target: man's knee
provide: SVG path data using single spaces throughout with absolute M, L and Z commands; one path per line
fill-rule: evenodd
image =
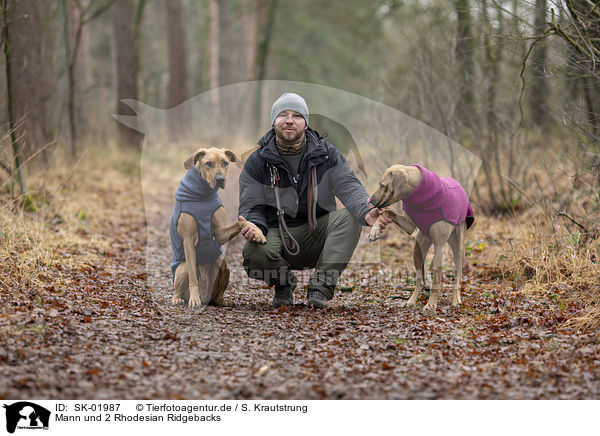
M 248 241 L 245 245 L 242 252 L 245 266 L 250 269 L 268 269 L 276 262 L 280 260 L 280 253 L 277 252 L 273 246 L 259 244 L 254 242 Z
M 361 224 L 348 209 L 345 208 L 335 211 L 335 216 L 332 225 L 336 228 L 344 229 L 344 231 L 355 233 L 360 233 L 361 229 Z

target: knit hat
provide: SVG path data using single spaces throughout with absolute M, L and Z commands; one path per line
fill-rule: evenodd
M 309 121 L 309 113 L 307 105 L 304 99 L 300 95 L 293 93 L 285 93 L 276 100 L 272 107 L 270 117 L 270 124 L 272 127 L 276 118 L 282 111 L 291 110 L 297 112 L 305 119 L 307 126 Z

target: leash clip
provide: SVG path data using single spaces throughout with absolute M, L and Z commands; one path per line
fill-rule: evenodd
M 279 177 L 277 169 L 274 165 L 268 165 L 268 167 L 270 175 L 270 187 L 273 188 L 276 186 L 278 181 L 279 181 Z

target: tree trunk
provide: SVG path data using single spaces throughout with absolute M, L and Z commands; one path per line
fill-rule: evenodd
M 257 22 L 252 0 L 243 0 L 242 7 L 242 31 L 244 36 L 243 40 L 244 44 L 244 75 L 243 80 L 254 80 L 256 76 L 255 70 L 257 49 Z
M 455 0 L 454 4 L 457 17 L 457 30 L 456 57 L 458 65 L 460 94 L 457 106 L 457 115 L 462 122 L 468 125 L 475 125 L 477 121 L 473 119 L 474 115 L 474 95 L 473 88 L 474 78 L 473 39 L 471 29 L 471 17 L 469 0 Z
M 73 54 L 73 47 L 75 43 L 72 36 L 72 28 L 78 29 L 80 22 L 73 19 L 73 8 L 68 0 L 62 0 L 63 18 L 63 32 L 65 48 L 65 55 L 67 75 L 68 97 L 67 102 L 68 112 L 69 134 L 71 153 L 71 158 L 75 159 L 77 152 L 76 139 L 75 104 L 75 66 L 76 54 Z
M 7 112 L 9 120 L 10 137 L 13 153 L 13 157 L 15 169 L 12 173 L 12 175 L 16 172 L 22 195 L 26 195 L 27 193 L 24 176 L 20 164 L 20 152 L 16 132 L 16 125 L 14 113 L 13 94 L 13 85 L 11 69 L 11 44 L 9 24 L 9 13 L 12 12 L 8 5 L 9 0 L 1 0 L 2 24 L 2 36 L 5 60 L 5 68 L 7 91 Z
M 231 60 L 234 49 L 232 42 L 230 7 L 230 0 L 218 0 L 219 34 L 219 85 L 222 86 L 232 82 L 232 64 Z
M 546 46 L 545 41 L 540 41 L 535 46 L 531 55 L 531 78 L 532 82 L 529 103 L 530 115 L 534 124 L 540 127 L 544 127 L 547 123 L 548 117 L 548 96 L 549 88 L 545 74 L 546 54 Z M 546 0 L 536 0 L 535 13 L 535 18 L 534 22 L 536 35 L 539 36 L 543 34 L 545 30 L 547 9 Z
M 127 115 L 135 115 L 132 110 L 119 101 L 123 99 L 132 99 L 137 100 L 137 66 L 135 48 L 133 9 L 133 0 L 117 0 L 113 5 L 111 9 L 112 28 L 115 53 L 116 95 L 116 113 Z M 120 123 L 117 124 L 118 134 L 118 142 L 120 146 L 125 146 L 137 149 L 141 149 L 141 134 L 134 130 Z
M 219 9 L 217 0 L 209 0 L 209 44 L 209 86 L 212 91 L 211 103 L 213 107 L 213 110 L 216 114 L 220 112 L 219 108 L 220 102 L 218 90 L 219 84 Z
M 258 34 L 263 35 L 260 41 L 257 49 L 256 64 L 256 76 L 257 84 L 255 94 L 255 124 L 257 129 L 261 130 L 263 116 L 262 111 L 262 86 L 261 82 L 265 79 L 266 73 L 266 66 L 274 23 L 274 20 L 278 4 L 278 0 L 257 0 L 258 20 Z
M 6 6 L 8 14 L 7 23 L 10 28 L 10 42 L 9 53 L 11 62 L 10 71 L 12 82 L 11 87 L 14 119 L 18 124 L 16 135 L 21 138 L 22 151 L 21 158 L 26 159 L 51 141 L 50 115 L 53 111 L 48 107 L 53 85 L 51 80 L 52 68 L 52 55 L 51 51 L 52 41 L 50 30 L 52 11 L 52 2 L 42 2 L 35 0 L 6 0 Z
M 185 23 L 183 17 L 185 16 L 183 4 L 181 0 L 163 0 L 164 13 L 167 41 L 167 48 L 169 79 L 167 90 L 167 107 L 172 108 L 180 104 L 189 98 L 188 73 Z M 183 113 L 184 107 L 180 107 L 175 111 L 169 111 L 169 128 L 172 138 L 176 139 L 185 136 L 185 132 L 189 125 L 189 113 Z

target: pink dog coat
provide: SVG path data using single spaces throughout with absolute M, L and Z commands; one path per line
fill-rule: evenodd
M 455 225 L 465 222 L 468 229 L 474 221 L 474 213 L 465 191 L 457 181 L 449 177 L 441 178 L 436 174 L 417 164 L 412 164 L 420 169 L 422 175 L 421 180 L 416 189 L 402 200 L 404 210 L 425 236 L 429 236 L 429 228 L 433 223 L 443 220 Z

